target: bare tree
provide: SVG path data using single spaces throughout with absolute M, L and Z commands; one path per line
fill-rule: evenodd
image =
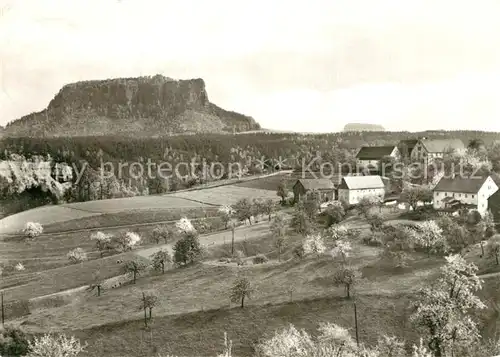
M 104 282 L 101 276 L 100 271 L 95 271 L 92 277 L 92 279 L 89 285 L 88 290 L 93 291 L 93 290 L 97 290 L 97 296 L 100 296 L 101 294 L 103 282 Z

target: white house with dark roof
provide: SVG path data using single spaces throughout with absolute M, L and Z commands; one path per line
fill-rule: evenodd
M 433 205 L 435 209 L 447 209 L 460 206 L 475 209 L 483 215 L 488 209 L 488 200 L 499 188 L 491 177 L 491 176 L 480 178 L 442 178 L 433 189 Z
M 338 198 L 339 200 L 348 204 L 357 204 L 362 198 L 370 196 L 376 196 L 383 200 L 385 196 L 385 185 L 381 176 L 377 176 L 349 176 L 343 177 L 341 183 L 338 188 Z
M 415 145 L 412 150 L 410 156 L 413 161 L 423 161 L 428 163 L 432 162 L 435 158 L 443 158 L 445 153 L 451 150 L 459 152 L 464 151 L 466 148 L 463 142 L 459 139 L 420 139 Z
M 381 159 L 387 156 L 393 157 L 396 159 L 400 157 L 399 151 L 397 146 L 369 146 L 361 147 L 356 156 L 357 165 L 364 167 L 368 167 L 379 168 L 379 164 Z
M 292 189 L 294 196 L 295 203 L 303 199 L 309 199 L 314 198 L 321 202 L 326 202 L 334 200 L 335 196 L 335 187 L 333 182 L 329 179 L 299 179 L 294 185 Z

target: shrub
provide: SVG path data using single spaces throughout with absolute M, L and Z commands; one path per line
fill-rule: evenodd
M 303 248 L 306 255 L 312 254 L 318 256 L 325 252 L 326 248 L 325 246 L 323 237 L 319 234 L 311 234 L 305 237 L 303 244 Z
M 303 246 L 302 244 L 298 246 L 293 250 L 293 254 L 295 258 L 299 259 L 303 259 L 305 256 L 305 251 Z
M 96 247 L 99 250 L 101 258 L 103 257 L 105 251 L 107 251 L 111 250 L 112 246 L 111 241 L 113 237 L 110 235 L 99 231 L 95 233 L 93 233 L 90 237 L 91 241 L 95 241 Z
M 85 261 L 87 258 L 86 252 L 81 248 L 74 248 L 76 249 L 70 251 L 67 255 L 67 256 L 71 263 L 75 264 L 78 263 Z
M 11 356 L 15 357 L 20 356 L 24 356 L 29 352 L 29 347 L 28 340 L 26 334 L 22 331 L 18 329 L 8 328 L 2 330 L 0 334 L 0 356 Z
M 113 237 L 110 244 L 115 251 L 119 252 L 123 252 L 131 250 L 135 247 L 140 243 L 142 239 L 137 233 L 131 232 L 127 232 L 114 237 Z
M 384 222 L 384 220 L 382 216 L 378 214 L 374 214 L 370 216 L 369 215 L 368 222 L 369 222 L 371 231 L 374 232 L 382 230 Z
M 481 221 L 482 217 L 480 213 L 476 210 L 471 210 L 473 211 L 468 212 L 467 217 L 466 219 L 468 224 L 472 225 L 476 225 L 477 224 Z
M 63 335 L 57 337 L 47 334 L 41 337 L 35 337 L 33 341 L 28 342 L 30 351 L 27 355 L 27 357 L 75 357 L 85 350 L 86 345 L 81 345 L 79 341 L 73 336 L 69 338 Z
M 158 271 L 165 272 L 165 268 L 170 262 L 171 264 L 172 259 L 169 252 L 161 249 L 150 256 L 153 264 L 153 268 Z
M 193 222 L 193 226 L 195 230 L 201 234 L 208 233 L 212 230 L 212 226 L 210 222 L 206 219 L 205 218 Z
M 246 265 L 246 261 L 242 259 L 246 258 L 245 257 L 245 253 L 243 251 L 239 250 L 238 249 L 235 253 L 236 257 L 232 259 L 232 262 L 236 262 L 238 266 L 242 265 Z
M 201 258 L 202 254 L 202 248 L 200 244 L 199 240 L 196 234 L 187 234 L 185 237 L 177 241 L 174 247 L 174 262 L 178 265 L 186 265 L 195 262 Z
M 23 230 L 23 234 L 24 232 L 25 236 L 31 239 L 35 238 L 39 236 L 43 233 L 43 227 L 40 223 L 34 222 L 27 222 L 24 229 Z
M 369 246 L 371 246 L 378 247 L 383 245 L 384 244 L 383 233 L 378 232 L 374 232 L 374 233 L 367 235 L 363 237 L 363 243 Z
M 262 264 L 268 262 L 268 258 L 264 255 L 260 254 L 256 256 L 255 256 L 252 261 L 253 261 L 253 264 Z
M 154 228 L 151 234 L 151 237 L 154 242 L 158 244 L 163 240 L 166 244 L 171 239 L 173 235 L 173 231 L 168 226 L 164 225 L 159 225 Z

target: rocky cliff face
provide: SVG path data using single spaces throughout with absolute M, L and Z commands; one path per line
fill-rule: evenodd
M 49 104 L 45 110 L 25 116 L 8 124 L 5 129 L 5 134 L 9 136 L 74 136 L 97 135 L 132 135 L 153 136 L 179 133 L 222 132 L 236 132 L 259 129 L 259 124 L 251 117 L 222 109 L 209 101 L 203 79 L 177 80 L 158 75 L 153 77 L 126 78 L 79 82 L 64 86 Z
M 383 126 L 375 124 L 352 123 L 349 123 L 344 126 L 344 131 L 385 131 L 385 129 Z

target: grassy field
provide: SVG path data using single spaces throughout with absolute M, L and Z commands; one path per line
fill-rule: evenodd
M 12 283 L 17 282 L 16 286 L 5 290 L 4 295 L 6 300 L 20 300 L 33 298 L 57 292 L 82 286 L 89 283 L 94 272 L 99 271 L 103 278 L 109 278 L 120 274 L 122 268 L 122 264 L 117 264 L 116 260 L 126 260 L 136 258 L 135 254 L 129 252 L 121 254 L 88 261 L 81 263 L 43 271 L 36 274 L 21 274 L 13 276 L 10 282 Z
M 132 210 L 124 212 L 102 214 L 97 216 L 88 217 L 51 224 L 44 227 L 44 233 L 51 233 L 82 229 L 102 229 L 108 227 L 114 227 L 124 225 L 144 225 L 153 223 L 178 220 L 182 217 L 197 218 L 214 217 L 217 213 L 217 209 L 212 207 L 199 207 L 195 208 L 185 207 L 177 208 L 150 209 L 146 210 Z
M 265 178 L 235 184 L 234 186 L 241 187 L 256 189 L 268 190 L 272 191 L 276 191 L 278 186 L 283 180 L 290 189 L 297 179 L 289 175 L 279 175 L 277 176 L 272 176 Z
M 279 184 L 283 181 L 286 185 L 290 191 L 298 179 L 306 179 L 321 178 L 319 173 L 315 174 L 316 176 L 307 172 L 301 173 L 292 173 L 284 175 L 272 176 L 256 180 L 245 182 L 238 183 L 233 186 L 236 186 L 257 189 L 261 189 L 265 190 L 276 191 Z M 340 184 L 341 180 L 341 175 L 335 175 L 330 178 L 334 184 Z
M 263 189 L 243 187 L 235 185 L 231 185 L 227 186 L 217 187 L 205 190 L 182 192 L 169 194 L 169 197 L 183 198 L 189 200 L 195 200 L 204 202 L 208 202 L 219 205 L 230 204 L 234 204 L 239 200 L 244 198 L 253 199 L 272 199 L 278 202 L 279 197 L 274 194 L 270 194 L 269 190 Z
M 155 312 L 156 316 L 184 313 L 188 313 L 194 310 L 222 308 L 228 306 L 228 292 L 233 281 L 240 274 L 245 274 L 255 285 L 256 293 L 249 302 L 250 305 L 263 305 L 271 303 L 282 303 L 288 299 L 288 290 L 292 285 L 297 289 L 293 294 L 297 300 L 343 295 L 343 288 L 333 287 L 329 278 L 338 265 L 328 256 L 317 259 L 306 259 L 302 261 L 289 260 L 279 265 L 273 264 L 252 265 L 244 267 L 200 265 L 193 267 L 168 271 L 165 275 L 161 275 L 143 278 L 134 286 L 122 287 L 108 291 L 100 298 L 77 299 L 76 303 L 45 311 L 33 312 L 27 319 L 28 323 L 42 329 L 57 328 L 79 329 L 105 323 L 112 323 L 120 321 L 124 315 L 130 318 L 140 318 L 140 312 L 135 308 L 141 290 L 155 287 L 160 293 L 160 303 Z M 360 294 L 368 294 L 382 290 L 384 295 L 390 295 L 384 290 L 389 290 L 389 285 L 398 289 L 392 289 L 391 295 L 396 291 L 411 291 L 428 275 L 415 275 L 411 267 L 407 270 L 399 272 L 398 279 L 391 275 L 385 275 L 378 281 L 379 273 L 373 270 L 367 271 L 365 279 L 358 289 Z M 357 244 L 352 254 L 351 263 L 361 269 L 379 261 L 378 249 Z M 423 271 L 431 269 L 440 262 L 434 259 L 434 265 L 426 258 L 419 258 L 413 264 Z M 253 253 L 260 253 L 273 246 L 264 238 L 253 243 Z M 284 257 L 290 257 L 292 246 L 284 253 Z M 417 264 L 422 259 L 426 262 Z
M 1 284 L 2 288 L 8 289 L 9 299 L 28 299 L 43 295 L 77 287 L 81 284 L 87 283 L 93 272 L 100 269 L 106 271 L 106 277 L 111 277 L 115 275 L 121 266 L 117 266 L 116 261 L 132 258 L 137 256 L 147 258 L 164 245 L 151 243 L 150 234 L 155 225 L 137 227 L 132 230 L 142 236 L 145 243 L 132 252 L 123 255 L 114 255 L 100 259 L 100 254 L 95 249 L 94 242 L 90 241 L 90 232 L 79 232 L 66 234 L 48 235 L 43 235 L 32 241 L 16 241 L 0 242 L 0 261 L 5 265 L 14 265 L 20 262 L 25 266 L 25 270 L 21 272 L 13 270 L 5 272 Z M 236 242 L 247 239 L 250 241 L 265 234 L 269 229 L 266 222 L 263 224 L 236 228 L 235 235 Z M 228 231 L 220 232 L 201 236 L 199 241 L 209 246 L 231 240 L 232 233 Z M 80 264 L 72 265 L 66 257 L 68 251 L 79 246 L 86 251 L 90 260 Z M 112 230 L 111 234 L 117 234 L 131 230 L 124 228 Z M 44 285 L 43 289 L 33 289 L 36 284 Z M 48 279 L 47 284 L 43 283 Z
M 14 265 L 18 260 L 26 266 L 25 272 L 7 272 L 2 280 L 10 324 L 21 324 L 30 332 L 63 331 L 76 335 L 90 344 L 86 356 L 152 356 L 159 352 L 180 355 L 214 356 L 221 352 L 224 331 L 228 332 L 234 346 L 233 353 L 237 357 L 250 356 L 259 339 L 290 323 L 313 332 L 322 321 L 334 322 L 353 330 L 353 301 L 344 298 L 344 287 L 334 286 L 332 278 L 340 263 L 329 255 L 296 259 L 292 250 L 304 239 L 290 231 L 279 263 L 275 240 L 270 233 L 267 220 L 251 226 L 241 226 L 235 232 L 235 252 L 242 252 L 248 265 L 223 262 L 221 258 L 231 256 L 231 231 L 227 230 L 199 237 L 201 242 L 208 250 L 202 263 L 185 268 L 171 269 L 164 274 L 147 272 L 140 277 L 136 284 L 127 284 L 105 289 L 100 297 L 82 287 L 90 282 L 94 272 L 99 271 L 104 279 L 121 275 L 123 264 L 116 262 L 136 258 L 145 260 L 157 249 L 172 246 L 149 244 L 148 239 L 155 224 L 150 222 L 177 220 L 180 216 L 201 217 L 213 214 L 216 207 L 200 205 L 196 207 L 181 206 L 174 210 L 169 207 L 112 212 L 93 217 L 84 217 L 46 226 L 46 231 L 58 232 L 71 229 L 82 229 L 86 231 L 42 235 L 30 243 L 8 238 L 0 242 L 0 260 Z M 362 279 L 352 292 L 356 296 L 361 341 L 372 343 L 383 333 L 414 341 L 418 333 L 409 322 L 408 300 L 416 290 L 434 280 L 444 258 L 412 253 L 407 268 L 398 269 L 380 257 L 381 248 L 368 246 L 362 243 L 363 236 L 370 233 L 368 223 L 353 211 L 344 223 L 349 227 L 362 230 L 360 236 L 351 239 L 353 249 L 348 259 L 350 264 L 361 271 Z M 92 228 L 139 223 L 133 228 L 109 228 L 112 234 L 133 230 L 145 238 L 146 244 L 131 252 L 100 259 L 89 238 Z M 169 194 L 170 201 L 232 203 L 242 198 L 280 198 L 268 189 L 233 185 L 197 191 Z M 244 309 L 229 301 L 229 291 L 236 277 L 247 276 L 255 290 Z M 153 320 L 149 329 L 143 329 L 142 312 L 139 307 L 142 292 L 153 288 L 159 292 L 159 304 L 153 309 Z M 480 314 L 485 334 L 492 337 L 498 330 L 498 314 L 491 308 Z M 500 303 L 500 282 L 491 278 L 481 295 L 489 304 Z M 65 254 L 76 246 L 85 249 L 93 260 L 70 266 Z M 473 247 L 466 258 L 479 264 L 482 272 L 496 271 L 490 259 L 480 258 L 480 247 Z M 399 212 L 382 208 L 383 215 L 391 224 L 412 222 L 398 219 Z M 267 263 L 253 265 L 252 260 L 259 253 L 269 258 Z M 29 313 L 15 314 L 23 310 L 23 301 L 29 306 Z
M 227 204 L 232 204 L 243 198 L 268 198 L 279 199 L 274 195 L 270 196 L 268 190 L 255 189 L 230 185 L 194 191 L 180 192 L 166 195 L 144 196 L 74 203 L 55 206 L 47 206 L 30 210 L 6 217 L 0 221 L 0 234 L 18 234 L 23 228 L 26 222 L 33 221 L 49 227 L 53 232 L 53 226 L 57 225 L 58 229 L 65 230 L 72 229 L 73 224 L 77 227 L 88 228 L 90 222 L 96 220 L 97 224 L 128 219 L 131 223 L 138 222 L 148 215 L 150 216 L 141 222 L 147 222 L 159 218 L 159 220 L 170 214 L 172 210 L 180 212 L 204 208 L 208 209 Z M 101 215 L 107 215 L 102 218 L 97 218 Z M 261 180 L 250 181 L 256 182 Z M 153 218 L 155 214 L 157 218 Z
M 220 350 L 224 330 L 228 331 L 235 347 L 234 354 L 240 356 L 251 355 L 252 347 L 263 335 L 290 322 L 313 331 L 321 321 L 332 321 L 349 328 L 353 327 L 352 300 L 345 300 L 343 288 L 333 286 L 329 278 L 336 265 L 329 256 L 318 259 L 308 259 L 301 261 L 288 261 L 280 265 L 268 264 L 240 267 L 199 265 L 185 269 L 170 270 L 164 275 L 142 278 L 136 284 L 106 291 L 101 297 L 86 295 L 70 304 L 56 308 L 36 311 L 26 318 L 24 325 L 34 330 L 63 329 L 74 331 L 91 345 L 88 355 L 96 356 L 99 352 L 111 356 L 150 356 L 152 351 L 149 346 L 152 332 L 153 345 L 160 351 L 184 355 L 213 355 Z M 407 322 L 408 313 L 406 295 L 427 282 L 432 277 L 427 271 L 433 271 L 442 261 L 416 256 L 407 270 L 398 272 L 380 271 L 375 268 L 378 264 L 378 249 L 356 245 L 351 263 L 361 268 L 365 276 L 363 281 L 356 290 L 362 341 L 373 342 L 381 332 L 411 339 L 416 336 L 414 330 Z M 229 303 L 228 294 L 232 283 L 241 273 L 249 278 L 256 290 L 245 309 Z M 147 331 L 142 330 L 141 311 L 137 309 L 142 291 L 153 288 L 160 292 L 160 305 L 155 309 L 152 329 Z M 289 289 L 292 285 L 295 289 L 291 297 L 294 302 L 290 303 Z M 265 251 L 265 240 L 256 245 Z
M 263 337 L 272 335 L 274 330 L 283 328 L 292 323 L 298 328 L 302 328 L 314 333 L 321 322 L 335 322 L 349 328 L 353 334 L 354 320 L 352 302 L 338 297 L 331 297 L 263 305 L 259 306 L 252 305 L 244 309 L 236 307 L 194 312 L 181 315 L 175 315 L 154 319 L 150 329 L 145 330 L 142 320 L 125 321 L 87 330 L 76 332 L 76 336 L 91 343 L 87 353 L 81 356 L 109 356 L 116 357 L 131 356 L 144 357 L 155 356 L 157 352 L 182 356 L 216 356 L 223 351 L 223 334 L 225 330 L 233 343 L 233 356 L 244 357 L 253 355 L 255 345 Z M 373 343 L 381 332 L 406 337 L 411 340 L 415 339 L 416 333 L 407 325 L 406 296 L 402 295 L 388 297 L 367 295 L 358 298 L 359 337 L 362 342 Z M 387 314 L 388 308 L 393 313 Z
M 27 222 L 32 221 L 37 222 L 45 226 L 84 218 L 91 219 L 102 214 L 113 214 L 130 211 L 149 210 L 182 209 L 189 209 L 201 207 L 210 206 L 202 203 L 171 196 L 138 196 L 138 197 L 93 201 L 76 203 L 54 206 L 49 206 L 33 209 L 10 216 L 0 220 L 0 234 L 14 234 L 19 233 Z

